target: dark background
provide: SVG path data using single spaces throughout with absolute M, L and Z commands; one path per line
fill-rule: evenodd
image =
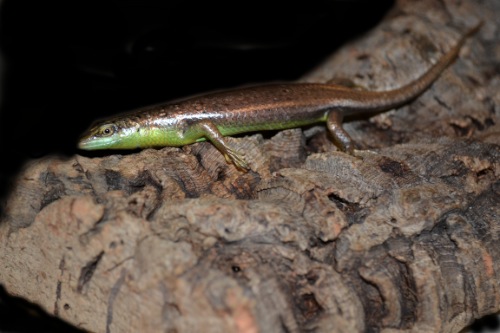
M 56 154 L 69 156 L 78 152 L 75 147 L 78 137 L 95 119 L 147 105 L 207 91 L 263 82 L 296 80 L 317 65 L 343 43 L 370 29 L 380 21 L 393 4 L 393 0 L 325 1 L 231 1 L 214 3 L 210 1 L 106 0 L 2 0 L 0 4 L 0 75 L 0 148 L 3 161 L 0 165 L 0 199 L 8 196 L 8 185 L 26 160 Z M 77 331 L 45 314 L 40 309 L 22 300 L 10 297 L 0 286 L 0 332 L 66 332 Z
M 229 1 L 223 2 L 179 0 L 0 0 L 0 53 L 3 57 L 3 71 L 0 94 L 0 147 L 4 162 L 0 164 L 0 196 L 7 194 L 7 182 L 26 158 L 35 158 L 54 153 L 66 155 L 77 153 L 75 146 L 78 137 L 95 119 L 136 108 L 202 92 L 246 84 L 297 79 L 316 65 L 345 41 L 368 30 L 380 21 L 392 4 L 392 0 L 336 1 Z

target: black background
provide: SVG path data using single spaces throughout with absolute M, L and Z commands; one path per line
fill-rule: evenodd
M 1 196 L 6 194 L 6 184 L 25 159 L 56 153 L 70 155 L 78 152 L 75 147 L 78 137 L 95 119 L 136 108 L 202 92 L 255 83 L 296 79 L 315 66 L 345 41 L 373 27 L 392 5 L 392 1 L 318 1 L 306 2 L 253 0 L 244 2 L 178 1 L 137 0 L 133 1 L 89 0 L 2 0 L 0 10 L 0 47 L 3 57 L 3 76 L 0 94 L 0 150 L 8 162 L 0 163 Z
M 0 197 L 7 197 L 9 183 L 26 160 L 51 154 L 70 155 L 79 153 L 75 147 L 78 137 L 95 119 L 143 106 L 202 92 L 262 82 L 295 80 L 311 70 L 343 43 L 367 31 L 380 21 L 394 3 L 390 0 L 340 1 L 242 1 L 212 2 L 136 0 L 122 1 L 100 0 L 2 0 L 0 8 L 0 42 L 2 79 L 0 87 L 0 148 L 3 161 L 0 165 Z M 0 288 L 0 332 L 72 332 L 71 328 L 24 301 L 10 297 Z

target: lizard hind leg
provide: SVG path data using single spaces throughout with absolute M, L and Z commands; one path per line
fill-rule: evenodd
M 331 110 L 328 114 L 327 118 L 326 123 L 328 130 L 332 136 L 334 141 L 338 148 L 343 151 L 351 155 L 354 155 L 354 143 L 349 135 L 342 126 L 343 116 L 343 112 L 339 110 Z
M 238 152 L 231 148 L 215 124 L 209 121 L 202 121 L 196 124 L 199 129 L 205 138 L 211 142 L 223 155 L 228 163 L 232 163 L 239 169 L 244 171 L 248 171 L 249 167 L 242 154 Z

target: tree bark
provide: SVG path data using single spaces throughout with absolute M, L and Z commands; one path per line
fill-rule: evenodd
M 378 28 L 342 48 L 303 80 L 325 82 L 340 77 L 352 77 L 355 84 L 374 91 L 396 88 L 414 80 L 456 42 L 462 32 L 482 19 L 485 25 L 464 45 L 459 58 L 428 91 L 407 106 L 370 118 L 352 119 L 345 126 L 362 151 L 355 157 L 337 151 L 323 130 L 315 128 L 282 131 L 266 140 L 260 133 L 228 140 L 239 150 L 245 152 L 252 170 L 244 174 L 228 163 L 210 143 L 199 143 L 181 148 L 147 149 L 137 153 L 96 157 L 74 156 L 69 159 L 52 156 L 30 162 L 19 175 L 4 205 L 0 231 L 0 281 L 10 294 L 22 297 L 80 328 L 94 332 L 458 332 L 477 318 L 500 311 L 500 246 L 500 137 L 498 55 L 500 4 L 496 1 L 400 1 Z

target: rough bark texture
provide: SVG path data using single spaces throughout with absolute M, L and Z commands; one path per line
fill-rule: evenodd
M 296 129 L 280 132 L 266 140 L 259 134 L 231 139 L 232 145 L 245 153 L 253 171 L 244 174 L 228 164 L 210 143 L 102 157 L 45 158 L 31 162 L 19 176 L 5 204 L 0 229 L 0 281 L 10 293 L 28 299 L 78 327 L 95 332 L 459 332 L 475 319 L 500 310 L 500 179 L 500 80 L 498 74 L 500 4 L 496 1 L 400 1 L 381 26 L 341 50 L 304 80 L 324 82 L 336 77 L 352 77 L 357 84 L 376 91 L 396 87 L 413 80 L 455 42 L 464 28 L 484 19 L 483 29 L 466 43 L 459 58 L 426 93 L 412 103 L 393 112 L 350 122 L 345 126 L 363 151 L 358 158 L 338 152 L 322 131 Z

